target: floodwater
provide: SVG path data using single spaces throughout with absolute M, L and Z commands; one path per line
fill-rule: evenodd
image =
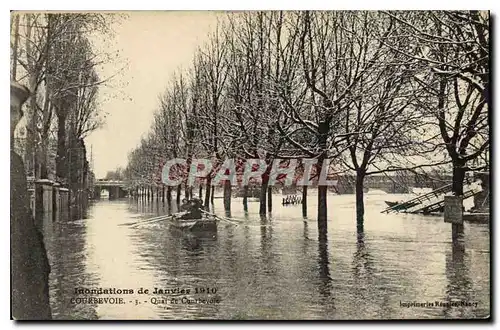
M 86 219 L 71 221 L 62 219 L 55 222 L 45 221 L 44 233 L 51 266 L 50 291 L 54 319 L 397 319 L 484 318 L 490 315 L 490 238 L 488 224 L 465 223 L 464 242 L 453 245 L 451 241 L 451 225 L 444 222 L 442 217 L 401 214 L 380 214 L 385 207 L 384 199 L 399 200 L 403 195 L 366 195 L 365 235 L 356 235 L 354 195 L 328 196 L 328 241 L 319 241 L 315 216 L 316 196 L 309 196 L 309 220 L 302 217 L 301 206 L 281 206 L 281 195 L 275 195 L 273 214 L 264 220 L 258 216 L 258 202 L 249 202 L 248 214 L 244 213 L 240 198 L 232 201 L 232 223 L 225 221 L 219 223 L 216 235 L 205 237 L 190 236 L 169 230 L 166 221 L 153 222 L 147 225 L 133 226 L 122 225 L 170 212 L 161 203 L 148 205 L 132 200 L 100 201 L 91 206 Z M 76 289 L 132 289 L 134 293 L 92 295 L 74 293 Z M 215 199 L 214 213 L 224 215 L 221 199 Z M 88 298 L 115 298 L 122 304 L 111 304 L 112 300 L 84 301 Z M 161 294 L 151 294 L 156 287 L 168 292 Z M 423 304 L 408 307 L 408 303 Z M 149 293 L 138 293 L 141 288 Z

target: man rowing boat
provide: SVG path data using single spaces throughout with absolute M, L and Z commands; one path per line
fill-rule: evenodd
M 215 238 L 217 231 L 217 225 L 216 216 L 206 212 L 203 208 L 203 202 L 199 199 L 194 199 L 190 200 L 184 199 L 183 203 L 180 207 L 181 212 L 176 213 L 172 215 L 173 217 L 168 228 L 176 232 L 180 231 L 184 233 L 200 235 L 200 234 L 204 235 L 208 234 L 208 237 Z
M 202 213 L 201 209 L 203 208 L 203 204 L 201 200 L 199 199 L 193 199 L 189 201 L 185 199 L 184 199 L 180 209 L 184 212 L 182 212 L 183 214 L 179 218 L 184 220 L 191 219 L 201 219 L 202 217 Z

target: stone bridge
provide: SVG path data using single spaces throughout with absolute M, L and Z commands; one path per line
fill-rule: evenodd
M 94 186 L 94 199 L 101 199 L 101 192 L 106 189 L 109 193 L 109 198 L 110 200 L 127 197 L 128 195 L 128 191 L 127 186 L 125 181 L 100 179 L 95 181 Z

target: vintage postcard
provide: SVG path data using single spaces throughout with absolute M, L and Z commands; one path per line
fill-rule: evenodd
M 15 320 L 480 320 L 491 318 L 490 197 L 490 12 L 472 11 L 207 11 L 49 12 L 12 12 L 10 27 L 11 104 L 10 108 L 11 318 Z

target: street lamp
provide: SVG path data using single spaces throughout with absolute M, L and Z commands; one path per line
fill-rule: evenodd
M 23 115 L 22 106 L 29 96 L 30 94 L 29 90 L 25 87 L 14 81 L 11 81 L 11 89 L 10 112 L 10 128 L 11 146 L 12 149 L 14 145 L 14 132 L 17 125 L 21 119 Z

